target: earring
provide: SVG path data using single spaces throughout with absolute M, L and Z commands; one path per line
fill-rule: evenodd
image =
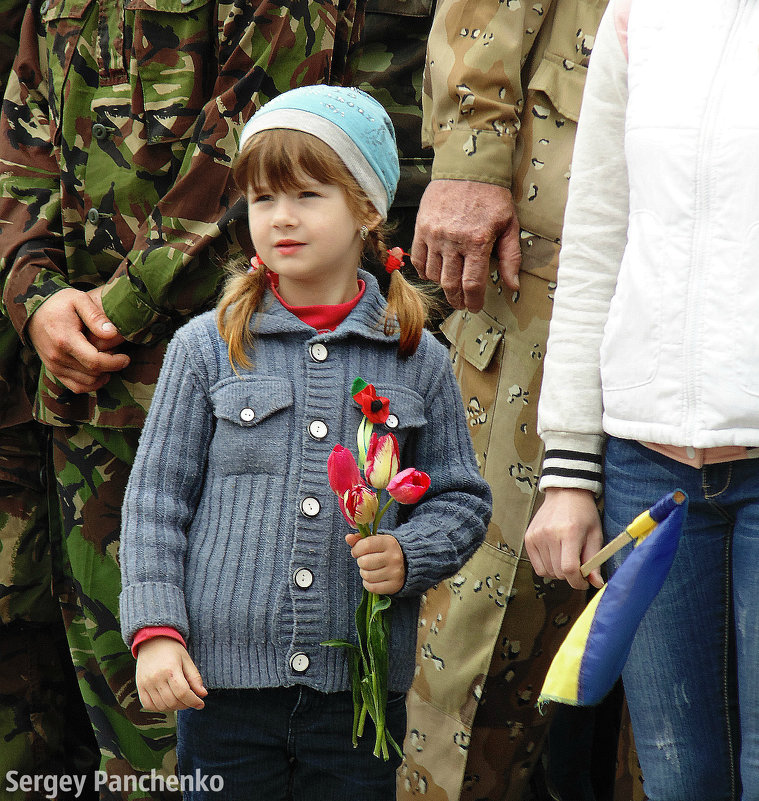
M 362 241 L 366 241 L 368 237 L 369 231 L 368 226 L 364 224 L 360 227 L 359 232 L 359 234 Z
M 249 275 L 255 272 L 259 269 L 265 266 L 262 260 L 258 254 L 255 254 L 250 260 L 250 266 L 247 271 Z

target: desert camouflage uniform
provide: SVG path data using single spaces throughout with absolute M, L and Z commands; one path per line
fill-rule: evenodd
M 4 367 L 20 361 L 20 340 L 8 320 L 0 315 L 0 786 L 4 786 L 7 773 L 56 775 L 91 772 L 96 747 L 75 677 L 58 603 L 53 596 L 47 494 L 44 479 L 45 434 L 40 424 L 28 421 L 29 405 L 9 407 L 10 390 L 6 380 L 16 380 L 20 377 Z M 20 28 L 28 0 L 0 0 L 0 98 L 3 94 L 18 47 Z M 44 798 L 44 792 L 17 791 L 0 794 L 9 801 L 35 801 Z M 24 357 L 34 361 L 28 350 Z
M 519 292 L 513 293 L 502 284 L 493 261 L 482 313 L 455 312 L 444 324 L 481 468 L 494 493 L 494 511 L 486 542 L 459 574 L 428 592 L 422 599 L 416 677 L 409 696 L 409 729 L 399 775 L 398 798 L 521 800 L 530 796 L 529 780 L 540 756 L 550 717 L 539 715 L 535 703 L 550 660 L 584 603 L 584 595 L 563 582 L 547 582 L 536 577 L 523 550 L 523 534 L 540 501 L 537 485 L 544 450 L 536 431 L 536 416 L 574 138 L 588 61 L 607 0 L 439 0 L 430 40 L 424 91 L 425 140 L 436 148 L 432 179 L 463 179 L 498 184 L 511 188 L 521 229 L 522 263 Z
M 42 368 L 33 388 L 33 417 L 52 429 L 52 455 L 62 528 L 58 587 L 79 683 L 101 749 L 101 768 L 114 777 L 172 773 L 175 765 L 173 720 L 141 710 L 134 683 L 134 661 L 118 635 L 117 604 L 119 581 L 117 558 L 121 497 L 168 338 L 184 320 L 212 304 L 220 279 L 219 263 L 227 255 L 249 247 L 242 203 L 229 173 L 241 126 L 257 106 L 284 90 L 303 84 L 341 81 L 346 58 L 360 32 L 362 1 L 286 3 L 208 0 L 30 0 L 22 31 L 19 58 L 10 79 L 0 127 L 0 285 L 5 314 L 23 339 L 27 320 L 52 293 L 70 286 L 85 290 L 103 285 L 103 309 L 128 342 L 122 347 L 132 362 L 97 393 L 74 395 Z M 33 377 L 13 358 L 3 366 L 10 409 L 25 409 L 23 385 Z M 161 793 L 129 792 L 123 798 L 162 798 Z M 106 789 L 103 799 L 123 796 Z

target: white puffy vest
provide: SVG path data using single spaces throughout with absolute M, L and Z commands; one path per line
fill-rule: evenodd
M 613 435 L 655 442 L 706 447 L 732 444 L 759 445 L 759 3 L 755 0 L 633 0 L 628 24 L 629 90 L 625 142 L 630 184 L 630 217 L 628 241 L 604 335 L 601 357 L 605 431 Z

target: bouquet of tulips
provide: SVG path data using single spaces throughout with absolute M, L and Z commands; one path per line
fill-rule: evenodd
M 392 432 L 379 437 L 373 431 L 374 423 L 385 423 L 389 414 L 389 400 L 377 395 L 374 386 L 357 377 L 350 391 L 365 413 L 357 433 L 358 463 L 350 450 L 340 445 L 335 446 L 328 459 L 328 477 L 331 488 L 337 494 L 342 512 L 349 524 L 356 529 L 361 537 L 376 535 L 382 518 L 394 500 L 405 505 L 416 503 L 430 486 L 428 474 L 411 468 L 399 472 L 399 445 Z M 387 760 L 389 756 L 388 743 L 402 756 L 400 747 L 385 728 L 389 665 L 388 656 L 391 604 L 391 598 L 364 590 L 355 617 L 359 645 L 340 640 L 326 641 L 323 645 L 345 648 L 347 652 L 354 708 L 352 740 L 355 748 L 362 735 L 367 713 L 373 719 L 376 732 L 374 755 Z M 384 490 L 387 494 L 387 500 L 381 497 Z

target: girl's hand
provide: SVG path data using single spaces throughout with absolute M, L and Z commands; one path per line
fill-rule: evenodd
M 601 524 L 594 496 L 590 491 L 570 488 L 548 488 L 545 494 L 545 500 L 528 527 L 525 537 L 525 548 L 536 573 L 543 577 L 565 579 L 576 589 L 586 589 L 589 583 L 600 588 L 604 583 L 598 568 L 589 573 L 588 582 L 582 577 L 580 566 L 598 552 L 603 544 Z
M 166 712 L 190 708 L 201 709 L 205 706 L 202 699 L 209 693 L 204 687 L 201 676 L 184 646 L 175 639 L 159 636 L 140 643 L 137 654 L 136 682 L 141 703 L 147 711 Z
M 346 541 L 351 547 L 351 555 L 357 560 L 364 587 L 367 591 L 377 594 L 391 595 L 401 590 L 406 578 L 405 559 L 400 545 L 393 535 L 379 534 L 362 538 L 358 535 L 352 533 L 345 536 Z

